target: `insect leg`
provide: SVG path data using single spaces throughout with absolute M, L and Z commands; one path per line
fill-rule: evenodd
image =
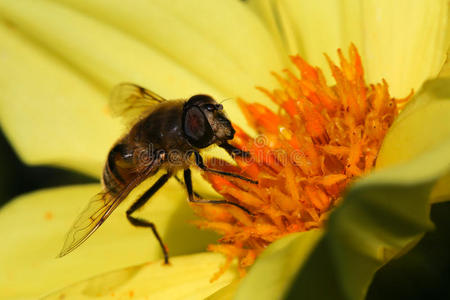
M 237 174 L 226 172 L 218 170 L 211 169 L 204 165 L 203 160 L 201 156 L 198 152 L 194 152 L 196 162 L 197 166 L 201 168 L 204 171 L 219 174 L 224 176 L 228 176 L 238 178 L 245 181 L 255 184 L 258 184 L 258 181 L 253 180 L 242 176 Z
M 251 156 L 249 152 L 245 151 L 244 151 L 233 146 L 226 142 L 224 142 L 218 146 L 222 148 L 225 150 L 233 157 L 237 156 L 245 158 L 250 158 Z
M 174 175 L 174 178 L 178 181 L 176 182 L 180 183 L 184 188 L 185 184 L 177 175 Z M 195 197 L 200 198 L 202 198 L 199 194 L 194 191 L 193 190 L 193 195 L 194 193 Z
M 127 218 L 132 225 L 140 227 L 146 227 L 151 228 L 160 245 L 164 255 L 164 260 L 165 264 L 169 264 L 168 256 L 168 252 L 166 248 L 163 243 L 163 242 L 156 229 L 156 227 L 153 223 L 143 219 L 131 216 L 132 213 L 144 205 L 163 185 L 167 182 L 171 175 L 171 174 L 167 173 L 167 174 L 161 176 L 152 186 L 152 187 L 143 194 L 126 212 Z
M 197 203 L 218 204 L 226 204 L 235 206 L 241 209 L 250 215 L 253 215 L 248 209 L 236 203 L 230 201 L 224 200 L 217 200 L 197 199 L 195 198 L 193 192 L 191 176 L 191 172 L 190 169 L 185 169 L 184 172 L 184 176 L 185 184 L 187 189 L 189 200 L 190 202 Z

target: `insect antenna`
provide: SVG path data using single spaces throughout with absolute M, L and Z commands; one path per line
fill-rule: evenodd
M 227 98 L 223 100 L 219 103 L 222 104 L 227 101 L 232 100 L 234 99 L 232 98 Z

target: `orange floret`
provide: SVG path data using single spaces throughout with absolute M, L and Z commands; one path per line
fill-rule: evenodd
M 338 49 L 340 66 L 336 65 L 326 56 L 336 84 L 329 87 L 321 70 L 310 65 L 297 55 L 290 58 L 300 72 L 300 77 L 285 69 L 284 76 L 274 74 L 281 88 L 271 92 L 263 88 L 258 88 L 282 109 L 276 114 L 261 104 L 250 104 L 239 99 L 240 105 L 250 125 L 254 127 L 260 136 L 253 138 L 236 126 L 234 145 L 251 153 L 251 159 L 235 158 L 237 167 L 216 159 L 207 162 L 210 167 L 239 174 L 258 180 L 258 185 L 232 178 L 226 178 L 209 173 L 203 175 L 223 197 L 248 209 L 252 216 L 237 207 L 224 205 L 197 205 L 196 210 L 204 219 L 196 222 L 199 227 L 215 230 L 223 235 L 218 245 L 210 245 L 208 250 L 222 253 L 227 256 L 227 263 L 214 278 L 218 278 L 234 258 L 238 258 L 241 274 L 269 244 L 289 233 L 303 231 L 323 226 L 328 212 L 339 203 L 343 191 L 354 178 L 363 175 L 372 169 L 385 134 L 397 115 L 401 106 L 413 95 L 402 99 L 390 98 L 386 81 L 371 86 L 365 83 L 361 59 L 355 46 L 351 44 L 348 61 Z

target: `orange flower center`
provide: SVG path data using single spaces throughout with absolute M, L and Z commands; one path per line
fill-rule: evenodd
M 305 231 L 323 226 L 329 210 L 338 204 L 347 185 L 353 180 L 371 170 L 375 163 L 383 138 L 403 105 L 411 96 L 398 100 L 390 97 L 386 81 L 371 86 L 365 83 L 362 63 L 355 46 L 351 44 L 348 62 L 339 49 L 340 66 L 336 65 L 326 56 L 336 84 L 329 87 L 321 70 L 313 67 L 297 55 L 290 58 L 300 72 L 300 77 L 285 69 L 284 75 L 274 74 L 280 85 L 280 89 L 269 91 L 263 88 L 258 88 L 281 108 L 277 114 L 262 105 L 255 103 L 249 104 L 239 99 L 240 105 L 249 123 L 260 134 L 254 139 L 238 127 L 233 142 L 236 146 L 251 153 L 251 159 L 236 158 L 237 167 L 222 160 L 212 159 L 207 162 L 210 167 L 246 176 L 258 180 L 258 185 L 205 172 L 204 176 L 225 199 L 239 204 L 250 211 L 252 216 L 237 207 L 226 205 L 198 205 L 194 208 L 203 219 L 195 222 L 199 227 L 215 230 L 222 235 L 218 245 L 209 245 L 209 250 L 226 254 L 228 261 L 215 278 L 225 270 L 234 258 L 238 259 L 240 272 L 245 275 L 245 270 L 270 243 L 292 232 Z

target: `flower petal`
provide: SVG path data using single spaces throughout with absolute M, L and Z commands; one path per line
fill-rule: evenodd
M 160 247 L 150 230 L 138 229 L 130 225 L 125 217 L 125 210 L 132 204 L 128 200 L 117 209 L 91 238 L 73 252 L 60 259 L 55 258 L 62 246 L 66 234 L 78 213 L 86 205 L 89 198 L 100 190 L 98 185 L 84 185 L 38 191 L 18 198 L 0 210 L 0 230 L 4 246 L 0 250 L 0 264 L 2 268 L 0 275 L 0 290 L 3 297 L 30 297 L 35 298 L 51 291 L 98 274 L 157 259 L 162 256 Z M 176 182 L 170 181 L 161 192 L 157 194 L 139 215 L 155 223 L 165 243 L 169 248 L 170 256 L 196 252 L 206 249 L 206 245 L 215 239 L 211 233 L 200 231 L 187 222 L 196 218 L 187 203 L 185 193 Z M 144 183 L 133 192 L 130 199 L 141 193 L 144 186 L 148 187 L 148 183 Z
M 119 1 L 115 3 L 72 3 L 84 7 L 88 13 L 100 16 L 120 28 L 115 28 L 59 4 L 39 0 L 30 2 L 4 1 L 0 4 L 0 13 L 14 30 L 7 30 L 12 40 L 22 32 L 33 41 L 50 50 L 55 56 L 33 53 L 39 50 L 25 42 L 34 67 L 32 74 L 16 74 L 14 86 L 8 80 L 4 84 L 24 91 L 21 100 L 31 98 L 25 92 L 33 92 L 37 104 L 47 100 L 53 105 L 55 101 L 69 97 L 77 97 L 80 110 L 87 111 L 91 109 L 91 98 L 104 99 L 111 87 L 121 81 L 133 81 L 154 90 L 168 98 L 185 97 L 199 92 L 212 94 L 219 99 L 236 95 L 256 97 L 255 84 L 268 85 L 271 80 L 268 70 L 281 68 L 278 55 L 273 46 L 271 38 L 257 18 L 238 3 L 226 2 L 222 8 L 204 2 L 186 8 L 184 2 L 171 3 L 170 7 L 163 2 L 158 4 L 138 2 L 126 5 Z M 64 151 L 57 147 L 52 151 L 37 146 L 33 151 L 23 149 L 21 145 L 34 140 L 11 129 L 9 136 L 27 162 L 57 164 L 97 175 L 106 153 L 111 144 L 111 137 L 117 137 L 117 126 L 110 126 L 110 121 L 91 122 L 81 117 L 76 120 L 84 123 L 90 136 L 100 136 L 99 132 L 107 132 L 109 143 L 99 139 L 92 143 L 92 148 L 102 142 L 102 146 L 89 152 L 90 157 L 83 157 L 78 149 L 88 152 L 89 146 L 74 139 L 58 143 L 65 146 Z M 87 92 L 78 93 L 78 87 L 82 84 L 75 80 L 70 84 L 64 84 L 64 90 L 55 95 L 51 94 L 54 84 L 48 78 L 59 78 L 59 73 L 66 73 L 64 77 L 81 77 L 79 71 L 95 84 L 100 84 L 104 94 L 91 95 Z M 45 122 L 52 123 L 54 117 L 73 121 L 72 110 L 57 105 L 49 110 Z M 243 116 L 235 103 L 229 101 L 225 105 L 233 120 L 246 128 Z M 35 131 L 34 128 L 41 128 L 39 118 L 23 130 L 39 140 L 45 139 L 42 135 L 52 131 Z M 9 60 L 9 69 L 27 73 L 29 65 L 19 60 Z M 55 126 L 55 129 L 65 129 L 65 137 L 84 136 L 82 133 L 68 131 L 78 126 Z M 240 16 L 241 23 L 229 23 L 229 16 Z M 5 111 L 11 112 L 10 103 L 4 99 Z M 190 11 L 194 17 L 187 18 L 179 14 Z M 40 64 L 40 55 L 52 62 Z M 214 18 L 208 18 L 219 10 L 225 12 Z M 31 81 L 35 90 L 23 89 Z M 8 51 L 15 53 L 16 43 Z M 128 8 L 134 17 L 126 16 Z M 130 32 L 133 36 L 126 35 L 119 30 Z M 53 70 L 55 64 L 60 64 L 59 70 Z M 244 30 L 236 30 L 235 26 L 247 28 Z M 177 34 L 167 34 L 168 28 Z M 81 159 L 90 166 L 78 163 Z M 8 78 L 10 72 L 4 72 L 4 77 Z M 60 141 L 50 135 L 49 140 Z M 72 156 L 81 158 L 74 162 Z M 15 115 L 9 114 L 11 119 L 16 119 Z M 150 18 L 149 13 L 153 13 L 155 18 Z M 144 44 L 133 37 L 143 40 Z M 92 115 L 98 114 L 93 109 Z
M 258 19 L 240 3 L 235 1 L 213 2 L 192 0 L 188 1 L 171 1 L 169 5 L 166 1 L 154 1 L 150 2 L 130 1 L 125 5 L 121 0 L 109 1 L 80 1 L 64 0 L 63 2 L 83 12 L 124 31 L 145 44 L 152 49 L 168 57 L 173 62 L 189 71 L 217 90 L 216 95 L 219 99 L 241 97 L 249 99 L 256 99 L 274 108 L 274 104 L 255 89 L 255 85 L 264 86 L 274 86 L 275 81 L 268 70 L 277 70 L 283 67 L 281 55 L 275 48 L 273 39 Z M 227 101 L 224 105 L 227 112 L 235 123 L 250 131 L 242 113 L 236 101 Z M 229 22 L 231 18 L 239 19 L 238 23 Z M 204 93 L 204 90 L 198 89 L 194 93 Z M 192 94 L 179 94 L 178 96 L 186 97 Z
M 444 63 L 449 45 L 450 24 L 448 10 L 448 1 L 444 0 L 411 2 L 407 0 L 399 1 L 380 0 L 363 1 L 362 9 L 364 18 L 363 26 L 365 30 L 363 40 L 364 50 L 363 55 L 369 81 L 376 82 L 383 78 L 389 82 L 391 94 L 398 97 L 403 97 L 409 93 L 411 89 L 418 90 L 424 81 L 437 75 Z
M 120 133 L 120 128 L 118 122 L 111 119 L 107 114 L 104 100 L 106 96 L 100 92 L 91 84 L 75 73 L 70 71 L 65 64 L 37 48 L 22 38 L 13 27 L 9 27 L 0 22 L 0 62 L 3 71 L 0 72 L 0 124 L 16 150 L 25 162 L 31 164 L 45 164 L 56 165 L 71 168 L 97 176 L 101 173 L 101 169 L 108 150 Z
M 432 227 L 429 217 L 429 204 L 428 199 L 431 188 L 440 177 L 450 171 L 450 142 L 446 141 L 437 147 L 417 157 L 406 164 L 402 164 L 376 172 L 354 184 L 353 188 L 347 194 L 341 206 L 337 207 L 330 216 L 327 231 L 299 272 L 288 294 L 288 298 L 339 299 L 363 299 L 374 273 L 389 260 L 400 253 Z M 323 282 L 327 282 L 327 289 L 323 288 Z
M 175 63 L 168 57 L 152 48 L 147 47 L 138 41 L 116 29 L 87 16 L 59 4 L 41 0 L 20 2 L 7 0 L 2 2 L 0 6 L 0 12 L 2 16 L 19 29 L 67 61 L 75 67 L 81 70 L 109 91 L 116 84 L 123 81 L 131 81 L 152 89 L 156 92 L 170 99 L 194 94 L 200 90 L 213 94 L 218 94 L 218 92 L 194 75 Z
M 447 52 L 446 59 L 439 73 L 439 77 L 450 77 L 450 47 Z M 448 39 L 450 40 L 450 35 L 449 33 Z
M 435 147 L 444 141 L 450 139 L 450 124 L 449 120 L 450 112 L 450 78 L 442 78 L 426 82 L 423 87 L 405 107 L 391 127 L 384 140 L 377 159 L 377 168 L 381 168 L 392 165 L 408 161 L 424 152 Z
M 83 1 L 64 0 L 63 2 L 96 18 L 123 30 L 166 55 L 182 66 L 200 77 L 229 96 L 253 97 L 256 92 L 253 85 L 257 84 L 265 86 L 273 82 L 268 70 L 277 70 L 281 68 L 281 56 L 274 47 L 272 38 L 257 18 L 240 3 L 236 1 L 213 2 L 192 0 L 188 1 L 153 1 L 149 2 L 135 1 L 130 1 L 125 5 L 121 0 L 107 1 Z M 230 22 L 231 18 L 239 20 L 239 22 Z
M 107 152 L 114 141 L 120 136 L 119 125 L 109 119 L 105 112 L 107 95 L 112 86 L 122 81 L 132 81 L 151 88 L 169 98 L 190 95 L 199 91 L 221 96 L 218 92 L 189 72 L 178 65 L 162 54 L 155 51 L 114 29 L 58 4 L 38 0 L 20 2 L 3 0 L 0 4 L 0 14 L 8 24 L 1 22 L 3 68 L 1 74 L 1 84 L 4 90 L 1 97 L 1 122 L 13 144 L 28 163 L 39 164 L 54 164 L 98 175 Z M 30 41 L 39 42 L 41 46 L 51 51 L 53 55 L 30 43 Z M 100 92 L 95 89 L 100 84 Z M 32 37 L 28 41 L 23 37 Z
M 271 33 L 279 52 L 286 55 L 284 63 L 287 67 L 290 64 L 287 55 L 294 55 L 299 54 L 299 47 L 300 45 L 295 34 L 296 33 L 293 27 L 287 11 L 282 1 L 260 0 L 258 1 L 246 1 L 245 4 L 248 4 L 250 9 L 254 10 L 258 16 L 262 19 L 264 24 Z
M 346 49 L 352 42 L 363 52 L 362 36 L 365 34 L 362 26 L 361 1 L 355 0 L 336 1 L 332 0 L 321 1 L 293 0 L 274 1 L 268 0 L 249 1 L 250 6 L 264 21 L 280 45 L 279 48 L 284 52 L 293 55 L 299 54 L 310 63 L 321 68 L 328 80 L 334 81 L 323 54 L 327 53 L 333 60 L 337 59 L 336 48 Z
M 15 26 L 86 74 L 108 91 L 120 81 L 131 81 L 149 88 L 169 99 L 178 98 L 200 93 L 208 93 L 220 99 L 236 95 L 256 97 L 259 93 L 252 87 L 256 84 L 268 85 L 275 82 L 270 76 L 267 68 L 279 69 L 281 65 L 270 36 L 256 18 L 239 3 L 226 2 L 222 8 L 218 2 L 212 5 L 207 2 L 189 5 L 183 1 L 170 3 L 151 3 L 147 5 L 160 20 L 166 18 L 175 31 L 181 31 L 172 38 L 167 38 L 168 28 L 150 20 L 145 11 L 137 9 L 140 4 L 128 5 L 137 21 L 122 20 L 123 3 L 119 3 L 111 9 L 92 6 L 86 10 L 90 13 L 100 10 L 106 10 L 105 14 L 99 13 L 113 24 L 123 26 L 128 23 L 124 30 L 131 32 L 142 40 L 143 32 L 141 28 L 148 26 L 151 30 L 145 34 L 144 43 L 139 41 L 115 28 L 60 4 L 40 0 L 28 2 L 5 1 L 0 4 L 0 14 Z M 235 115 L 234 119 L 247 129 L 242 114 L 237 108 L 237 103 L 226 103 L 228 112 Z M 230 17 L 237 16 L 241 18 L 246 30 L 236 30 L 236 26 L 242 29 L 242 23 L 230 23 Z M 187 59 L 187 53 L 192 56 L 194 52 L 197 59 Z M 273 106 L 270 101 L 261 96 L 264 101 Z M 194 17 L 186 16 L 186 12 L 191 12 Z M 218 15 L 210 20 L 209 15 Z M 234 34 L 223 34 L 224 30 Z M 180 47 L 180 44 L 193 46 Z M 160 39 L 163 34 L 166 38 Z M 151 44 L 149 47 L 143 43 Z
M 430 202 L 433 203 L 437 203 L 441 202 L 450 201 L 450 172 L 441 178 L 439 180 L 434 186 L 431 192 L 430 197 Z
M 421 90 L 407 105 L 392 126 L 385 138 L 377 160 L 377 168 L 381 168 L 387 166 L 405 162 L 435 147 L 444 141 L 450 140 L 450 124 L 448 120 L 450 113 L 450 78 L 442 78 L 426 82 Z M 450 173 L 438 180 L 430 196 L 430 202 L 438 202 L 450 200 Z
M 286 288 L 290 286 L 298 270 L 308 257 L 324 233 L 320 230 L 310 230 L 312 231 L 292 234 L 271 244 L 257 260 L 255 264 L 250 270 L 249 274 L 242 280 L 241 284 L 236 293 L 235 299 L 277 299 L 286 292 Z
M 232 282 L 226 286 L 220 289 L 213 294 L 208 297 L 207 300 L 230 300 L 234 299 L 234 296 L 241 280 L 237 279 Z
M 181 299 L 204 299 L 222 287 L 225 286 L 238 276 L 235 268 L 229 269 L 217 280 L 211 283 L 210 280 L 216 270 L 225 260 L 222 255 L 211 253 L 202 253 L 193 255 L 177 257 L 173 258 L 170 266 L 165 266 L 160 262 L 135 266 L 104 274 L 73 285 L 51 294 L 44 298 L 45 300 L 66 298 L 73 299 L 92 299 L 93 296 L 97 299 L 123 299 L 127 298 L 140 299 Z
M 287 13 L 294 29 L 299 46 L 301 56 L 311 64 L 319 66 L 323 70 L 328 70 L 327 63 L 322 55 L 328 52 L 334 61 L 337 57 L 335 53 L 337 48 L 347 48 L 350 44 L 344 44 L 342 38 L 342 15 L 340 7 L 342 3 L 338 1 L 330 0 L 323 1 L 293 0 L 285 0 L 283 3 L 284 9 Z
M 281 36 L 287 40 L 289 49 L 296 49 L 292 46 L 294 39 L 298 44 L 297 49 L 307 61 L 326 70 L 326 62 L 323 58 L 323 53 L 331 54 L 331 59 L 335 59 L 335 49 L 340 48 L 345 49 L 352 41 L 360 50 L 369 82 L 378 82 L 383 78 L 387 79 L 392 94 L 397 97 L 403 97 L 409 93 L 411 89 L 417 90 L 424 81 L 438 74 L 443 63 L 449 46 L 450 24 L 446 0 L 412 2 L 405 0 L 401 1 L 379 0 L 360 1 L 356 0 L 335 1 L 331 0 L 326 1 L 288 0 L 277 2 L 267 0 L 260 3 L 256 9 L 270 25 L 273 21 L 268 16 L 274 16 L 277 22 L 276 26 Z M 295 33 L 290 33 L 293 27 Z M 330 79 L 330 73 L 325 73 Z

